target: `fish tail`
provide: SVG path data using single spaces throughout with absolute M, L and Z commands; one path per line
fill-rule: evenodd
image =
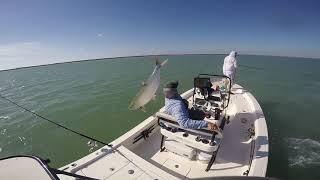
M 167 63 L 168 59 L 165 60 L 161 62 L 160 61 L 157 57 L 156 60 L 156 65 L 160 65 L 161 67 L 165 65 Z

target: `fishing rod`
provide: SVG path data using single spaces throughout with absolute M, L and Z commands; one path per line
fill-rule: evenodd
M 111 147 L 113 146 L 109 144 L 105 142 L 104 142 L 92 137 L 86 135 L 82 133 L 76 131 L 65 126 L 51 120 L 45 117 L 30 110 L 22 106 L 15 102 L 0 94 L 0 98 L 1 98 L 7 101 L 24 110 L 36 116 L 53 124 L 68 131 L 81 136 L 82 137 L 98 142 L 104 145 L 108 145 L 106 146 Z

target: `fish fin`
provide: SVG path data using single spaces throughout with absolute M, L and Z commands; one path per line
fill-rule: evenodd
M 161 63 L 158 57 L 155 57 L 155 58 L 156 63 L 155 61 L 156 65 L 161 65 Z
M 152 100 L 156 101 L 154 100 L 156 100 L 156 96 L 155 94 L 152 98 Z
M 133 103 L 130 103 L 130 105 L 128 107 L 129 110 L 134 110 L 133 105 Z
M 161 62 L 156 56 L 156 65 L 158 65 L 162 67 L 163 66 L 167 63 L 168 59 L 165 60 Z
M 142 81 L 144 82 L 141 82 L 141 86 L 146 86 L 147 85 L 146 82 Z
M 168 59 L 165 60 L 160 63 L 160 66 L 163 66 L 167 63 Z
M 146 110 L 144 106 L 141 106 L 140 109 L 141 111 L 146 112 Z

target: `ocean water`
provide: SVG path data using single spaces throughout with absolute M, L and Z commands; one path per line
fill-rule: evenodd
M 103 141 L 109 142 L 121 135 L 142 121 L 163 106 L 163 97 L 160 90 L 156 100 L 147 105 L 147 112 L 137 111 L 129 111 L 128 106 L 131 100 L 137 92 L 142 81 L 146 79 L 152 71 L 155 63 L 153 57 L 129 57 L 122 58 L 87 61 L 26 68 L 0 72 L 0 93 L 23 106 L 28 108 L 50 119 Z M 256 98 L 262 107 L 267 121 L 270 143 L 270 153 L 267 175 L 284 179 L 320 179 L 320 119 L 318 114 L 320 107 L 320 77 L 319 73 L 320 60 L 314 59 L 243 55 L 238 58 L 239 69 L 236 77 L 236 81 L 250 91 Z M 29 113 L 5 101 L 0 98 L 0 157 L 19 154 L 32 154 L 51 159 L 51 166 L 58 167 L 71 162 L 89 153 L 91 148 L 87 144 L 88 140 L 71 133 L 40 119 Z M 180 93 L 192 87 L 192 78 L 199 73 L 208 73 L 221 74 L 223 55 L 179 55 L 175 56 L 164 56 L 160 58 L 168 58 L 169 62 L 161 69 L 161 79 L 162 85 L 169 80 L 179 80 L 179 87 Z

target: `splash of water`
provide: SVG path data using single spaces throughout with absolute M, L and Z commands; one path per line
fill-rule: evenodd
M 1 130 L 0 133 L 1 135 L 5 135 L 7 130 L 7 128 L 6 130 L 5 128 Z
M 288 159 L 289 167 L 308 167 L 316 165 L 319 166 L 320 164 L 320 142 L 310 139 L 289 138 L 287 139 L 286 139 L 288 146 L 288 155 L 289 155 Z
M 19 139 L 22 144 L 23 142 L 24 147 L 25 146 L 27 145 L 26 138 L 22 136 L 18 136 Z
M 90 147 L 89 152 L 91 152 L 95 149 L 94 148 L 98 147 L 98 145 L 96 141 L 89 140 L 87 143 L 88 147 Z
M 10 119 L 10 117 L 8 116 L 0 116 L 0 119 Z

